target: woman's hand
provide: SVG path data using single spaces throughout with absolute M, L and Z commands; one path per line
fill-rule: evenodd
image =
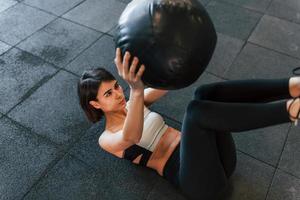
M 128 72 L 128 62 L 130 58 L 130 54 L 127 50 L 125 54 L 122 62 L 121 56 L 121 52 L 120 48 L 117 48 L 116 51 L 116 57 L 114 60 L 115 63 L 118 69 L 118 73 L 129 85 L 131 89 L 138 90 L 144 90 L 144 84 L 141 79 L 141 77 L 144 71 L 145 71 L 145 67 L 144 64 L 142 64 L 135 76 L 135 73 L 136 67 L 139 61 L 137 57 L 134 57 L 134 58 L 130 67 L 130 69 Z

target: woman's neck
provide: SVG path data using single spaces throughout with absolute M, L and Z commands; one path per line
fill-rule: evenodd
M 105 129 L 112 130 L 110 129 L 120 128 L 121 124 L 123 127 L 124 122 L 126 118 L 127 113 L 127 109 L 125 109 L 123 110 L 118 112 L 110 113 L 109 113 L 105 115 L 106 121 L 106 125 Z

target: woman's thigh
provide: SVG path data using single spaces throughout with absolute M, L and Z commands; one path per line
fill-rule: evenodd
M 198 124 L 196 120 L 198 113 L 195 109 L 195 101 L 191 101 L 188 106 L 183 119 L 182 128 L 182 132 L 180 144 L 180 167 L 178 175 L 179 186 L 184 194 L 191 199 L 204 199 L 206 200 L 217 199 L 227 186 L 228 182 L 217 147 L 215 131 L 201 128 Z
M 229 178 L 232 174 L 234 171 L 236 167 L 237 159 L 236 152 L 236 148 L 234 140 L 231 133 L 229 132 L 218 132 L 216 133 L 215 134 L 216 138 L 216 142 L 221 161 L 223 165 L 227 178 Z

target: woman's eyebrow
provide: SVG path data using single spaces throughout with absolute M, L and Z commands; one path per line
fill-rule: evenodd
M 110 91 L 112 90 L 110 89 L 106 91 L 103 95 L 103 96 Z M 114 85 L 115 86 L 118 82 L 117 80 Z

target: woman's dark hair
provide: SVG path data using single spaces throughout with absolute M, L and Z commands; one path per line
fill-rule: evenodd
M 79 97 L 80 105 L 84 111 L 89 121 L 95 123 L 101 120 L 101 119 L 104 114 L 102 110 L 94 108 L 93 106 L 89 104 L 89 101 L 96 100 L 97 93 L 100 86 L 103 81 L 111 81 L 116 80 L 114 76 L 108 71 L 102 67 L 98 67 L 100 68 L 92 69 L 84 71 L 78 82 L 77 92 Z

